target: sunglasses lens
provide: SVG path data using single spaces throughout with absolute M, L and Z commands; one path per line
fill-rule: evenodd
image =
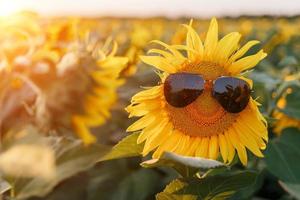
M 190 104 L 197 99 L 198 96 L 203 92 L 204 88 L 204 81 L 202 77 L 198 75 L 194 74 L 184 73 L 175 73 L 177 74 L 172 74 L 167 77 L 164 83 L 164 93 L 166 101 L 171 105 L 175 107 L 184 107 Z
M 232 77 L 221 77 L 216 80 L 214 84 L 213 91 L 213 95 L 225 110 L 231 113 L 238 113 L 242 111 L 248 104 L 251 92 L 249 84 L 245 81 L 244 80 Z

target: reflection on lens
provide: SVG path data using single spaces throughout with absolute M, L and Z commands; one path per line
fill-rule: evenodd
M 164 94 L 167 102 L 171 105 L 175 107 L 184 107 L 190 104 L 197 99 L 198 96 L 203 92 L 204 88 L 204 81 L 202 77 L 196 74 L 182 73 L 175 73 L 177 74 L 172 74 L 167 77 L 164 83 Z
M 245 81 L 244 80 L 232 77 L 220 77 L 215 81 L 212 93 L 213 95 L 225 110 L 231 113 L 238 113 L 245 109 L 245 108 L 248 104 L 250 96 L 250 92 L 251 92 L 249 84 Z

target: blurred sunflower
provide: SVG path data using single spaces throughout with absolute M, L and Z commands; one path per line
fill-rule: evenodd
M 252 68 L 267 55 L 262 50 L 253 55 L 241 58 L 250 48 L 260 42 L 251 40 L 242 47 L 239 46 L 240 34 L 235 31 L 218 40 L 218 26 L 215 17 L 211 22 L 204 43 L 192 27 L 192 23 L 185 26 L 187 30 L 186 45 L 168 45 L 159 41 L 153 41 L 167 50 L 151 49 L 149 53 L 159 55 L 141 56 L 143 62 L 164 72 L 160 74 L 161 84 L 142 91 L 132 97 L 131 104 L 126 109 L 130 117 L 142 117 L 130 126 L 126 131 L 141 131 L 137 143 L 145 142 L 143 156 L 154 150 L 153 157 L 158 159 L 164 151 L 173 152 L 182 155 L 217 159 L 220 152 L 224 162 L 232 162 L 236 151 L 242 163 L 247 164 L 247 148 L 258 157 L 263 157 L 261 150 L 265 149 L 268 138 L 266 121 L 258 109 L 258 103 L 249 96 L 244 107 L 237 112 L 228 112 L 224 107 L 232 106 L 233 101 L 220 105 L 233 96 L 228 95 L 222 103 L 212 96 L 212 83 L 216 85 L 217 79 L 224 77 L 238 78 L 239 82 L 243 81 L 249 86 L 249 92 L 252 86 L 252 81 L 242 76 L 241 72 Z M 179 88 L 187 84 L 187 88 L 183 88 L 182 101 L 177 101 L 179 96 L 172 94 L 172 86 Z M 201 81 L 199 75 L 203 78 L 204 88 L 200 92 L 195 86 L 193 80 Z M 233 93 L 237 101 L 242 98 L 241 94 L 244 90 L 239 88 L 237 93 Z M 187 56 L 182 55 L 181 51 L 186 51 Z M 185 76 L 189 76 L 183 81 L 179 81 Z M 182 105 L 186 101 L 190 101 L 188 105 Z
M 273 116 L 276 120 L 276 121 L 274 124 L 274 128 L 273 130 L 275 134 L 280 135 L 284 129 L 289 127 L 300 128 L 300 120 L 287 115 L 279 110 L 285 108 L 287 104 L 286 100 L 286 96 L 292 93 L 294 89 L 290 88 L 289 87 L 281 97 L 277 103 L 277 108 L 280 108 L 274 111 Z M 298 79 L 299 77 L 296 75 L 289 75 L 284 78 L 285 81 L 293 81 Z
M 163 32 L 163 26 L 160 21 L 155 21 L 150 26 L 144 23 L 141 24 L 136 22 L 135 23 L 130 33 L 130 44 L 129 44 L 127 49 L 126 50 L 123 54 L 129 59 L 127 67 L 122 71 L 122 75 L 126 76 L 130 76 L 136 73 L 139 59 L 138 56 L 144 53 L 144 49 L 147 43 L 153 39 L 154 38 L 161 37 L 161 36 Z M 153 29 L 152 25 L 155 25 L 155 28 Z
M 60 134 L 69 133 L 72 129 L 82 139 L 85 144 L 93 143 L 96 139 L 90 132 L 91 128 L 102 125 L 110 116 L 110 110 L 117 97 L 116 89 L 125 81 L 119 77 L 121 72 L 126 66 L 128 59 L 124 57 L 116 56 L 117 48 L 117 44 L 113 43 L 111 39 L 105 41 L 96 34 L 87 34 L 75 35 L 74 21 L 66 24 L 56 23 L 40 32 L 38 36 L 21 27 L 17 26 L 7 35 L 8 39 L 14 39 L 14 45 L 10 46 L 7 42 L 12 40 L 0 40 L 0 57 L 2 61 L 0 72 L 0 88 L 4 88 L 0 93 L 0 104 L 7 109 L 0 116 L 1 131 L 6 132 L 13 127 L 17 127 L 21 128 L 29 124 L 35 125 L 40 132 L 49 133 L 54 131 Z M 48 41 L 49 32 L 50 28 L 56 31 L 50 31 L 52 39 Z M 38 26 L 37 21 L 32 21 L 32 27 Z M 22 49 L 22 51 L 16 51 L 16 49 Z
M 0 18 L 0 29 L 5 31 L 0 32 L 0 56 L 1 58 L 0 63 L 3 65 L 0 68 L 4 68 L 4 66 L 10 68 L 14 65 L 15 59 L 17 57 L 21 57 L 23 58 L 28 55 L 31 54 L 38 40 L 39 35 L 43 33 L 39 23 L 38 18 L 34 13 L 28 12 L 23 12 L 14 15 L 8 18 Z
M 79 56 L 82 60 L 77 64 L 82 65 L 89 65 L 90 70 L 88 72 L 92 80 L 92 85 L 88 87 L 90 92 L 84 96 L 82 114 L 74 114 L 72 117 L 72 123 L 76 132 L 86 145 L 95 142 L 96 138 L 90 133 L 90 128 L 102 125 L 111 116 L 109 111 L 111 107 L 115 102 L 117 98 L 116 90 L 124 81 L 118 77 L 122 70 L 126 67 L 128 60 L 126 57 L 115 56 L 117 49 L 117 45 L 115 42 L 111 51 L 109 49 L 110 40 L 107 40 L 103 47 L 99 48 L 99 43 L 93 43 L 89 42 L 81 47 L 82 51 Z
M 273 130 L 275 134 L 280 135 L 285 128 L 291 127 L 300 128 L 300 120 L 298 119 L 293 118 L 279 111 L 275 111 L 273 115 L 276 120 L 276 121 L 274 125 L 274 130 Z M 278 101 L 277 106 L 278 108 L 283 109 L 286 107 L 286 102 L 285 98 L 282 98 Z

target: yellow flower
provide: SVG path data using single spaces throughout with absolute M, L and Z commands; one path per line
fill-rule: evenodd
M 285 128 L 291 127 L 300 128 L 300 120 L 298 120 L 294 118 L 288 116 L 281 112 L 276 110 L 273 115 L 276 120 L 277 120 L 274 125 L 274 130 L 273 130 L 275 134 L 280 135 Z M 281 98 L 278 102 L 277 104 L 278 108 L 283 109 L 284 109 L 286 105 L 286 101 L 285 98 Z
M 116 56 L 117 48 L 117 44 L 111 45 L 111 39 L 102 45 L 103 38 L 98 38 L 99 34 L 94 34 L 93 38 L 86 29 L 77 29 L 78 20 L 74 19 L 62 20 L 54 21 L 46 26 L 41 26 L 41 20 L 34 15 L 23 15 L 12 18 L 7 21 L 0 21 L 0 27 L 5 28 L 6 32 L 0 33 L 0 57 L 2 60 L 0 70 L 11 72 L 10 75 L 14 77 L 16 72 L 22 79 L 16 78 L 11 81 L 12 87 L 16 89 L 24 87 L 29 87 L 37 97 L 35 100 L 32 117 L 35 124 L 42 132 L 46 132 L 56 129 L 59 133 L 63 128 L 74 130 L 86 145 L 95 142 L 96 138 L 90 133 L 90 128 L 102 125 L 110 116 L 110 109 L 117 98 L 116 90 L 124 82 L 119 77 L 120 73 L 126 66 L 128 58 Z M 2 123 L 6 127 L 16 126 L 16 124 L 20 123 L 24 124 L 26 120 L 16 120 L 9 124 L 12 120 L 6 119 Z M 21 108 L 24 113 L 28 111 Z
M 124 57 L 115 56 L 118 47 L 115 42 L 113 48 L 109 54 L 107 48 L 109 43 L 108 41 L 100 51 L 96 46 L 91 48 L 91 54 L 95 55 L 95 54 L 99 55 L 95 57 L 96 69 L 92 69 L 90 75 L 94 83 L 91 87 L 90 92 L 85 96 L 83 106 L 84 111 L 80 114 L 74 114 L 72 117 L 72 121 L 73 127 L 78 135 L 83 141 L 87 145 L 96 142 L 96 137 L 90 133 L 90 128 L 99 126 L 105 123 L 110 116 L 109 110 L 115 102 L 117 98 L 116 90 L 123 82 L 123 80 L 119 78 L 119 75 L 126 65 L 128 61 L 128 59 Z M 96 57 L 100 56 L 99 58 Z
M 153 41 L 162 46 L 167 50 L 151 49 L 148 53 L 160 55 L 141 56 L 143 62 L 153 66 L 162 71 L 161 78 L 161 84 L 145 90 L 138 93 L 132 97 L 131 104 L 125 109 L 130 113 L 129 117 L 142 117 L 128 128 L 127 131 L 141 131 L 137 143 L 145 142 L 142 155 L 146 155 L 150 152 L 154 150 L 153 157 L 158 159 L 164 151 L 174 152 L 180 155 L 201 157 L 217 159 L 220 152 L 224 162 L 228 163 L 232 162 L 236 151 L 243 165 L 247 164 L 247 148 L 258 157 L 263 157 L 261 150 L 265 149 L 268 138 L 266 121 L 258 109 L 258 103 L 250 97 L 244 109 L 237 113 L 228 112 L 212 97 L 212 93 L 210 89 L 205 88 L 202 94 L 194 101 L 187 106 L 183 107 L 175 107 L 168 103 L 164 89 L 166 83 L 165 81 L 170 75 L 178 73 L 190 73 L 202 76 L 204 80 L 208 82 L 213 81 L 220 77 L 225 76 L 235 77 L 247 81 L 250 87 L 252 87 L 251 80 L 242 77 L 241 73 L 246 70 L 253 68 L 259 61 L 263 59 L 266 55 L 262 50 L 253 55 L 241 58 L 251 47 L 258 43 L 258 41 L 250 41 L 240 48 L 239 45 L 240 34 L 236 32 L 230 33 L 219 40 L 218 37 L 218 26 L 215 18 L 211 20 L 204 44 L 191 25 L 184 25 L 187 29 L 186 45 L 168 45 L 159 41 Z M 180 52 L 186 51 L 186 56 Z
M 138 56 L 143 53 L 145 45 L 154 38 L 156 37 L 160 37 L 162 34 L 162 27 L 159 21 L 154 21 L 154 23 L 149 26 L 145 26 L 149 24 L 141 23 L 137 23 L 133 25 L 133 29 L 131 33 L 130 34 L 130 41 L 129 48 L 124 52 L 124 56 L 128 57 L 129 61 L 127 67 L 123 70 L 122 75 L 129 76 L 130 76 L 136 73 L 137 69 L 138 61 Z M 151 27 L 155 24 L 155 28 Z M 124 32 L 122 31 L 121 35 Z M 151 30 L 155 30 L 154 32 Z
M 11 16 L 8 18 L 0 18 L 0 30 L 6 30 L 0 32 L 0 61 L 6 65 L 6 70 L 11 70 L 15 58 L 19 56 L 22 57 L 26 56 L 32 52 L 37 42 L 37 39 L 42 32 L 42 28 L 40 26 L 37 15 L 33 13 L 27 12 L 23 12 Z
M 280 135 L 285 128 L 291 127 L 298 128 L 300 129 L 300 120 L 287 115 L 283 113 L 278 110 L 275 110 L 273 114 L 273 116 L 276 120 L 276 122 L 274 124 L 274 128 L 273 130 L 275 134 Z M 284 94 L 282 96 L 277 103 L 277 108 L 282 109 L 284 109 L 285 108 L 287 103 L 286 101 L 286 97 L 287 95 L 292 93 L 292 88 L 288 88 Z M 284 78 L 285 81 L 292 81 L 297 79 L 298 77 L 294 75 L 289 75 Z

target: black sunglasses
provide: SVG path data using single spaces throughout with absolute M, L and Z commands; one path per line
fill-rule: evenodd
M 183 73 L 170 74 L 166 79 L 164 83 L 164 94 L 167 102 L 172 106 L 181 108 L 186 106 L 190 104 L 196 100 L 204 91 L 206 82 L 201 75 L 181 72 Z M 248 104 L 250 97 L 251 90 L 249 84 L 245 80 L 233 77 L 227 76 L 222 76 L 213 81 L 212 90 L 212 95 L 220 104 L 225 110 L 231 113 L 238 113 L 242 111 Z

